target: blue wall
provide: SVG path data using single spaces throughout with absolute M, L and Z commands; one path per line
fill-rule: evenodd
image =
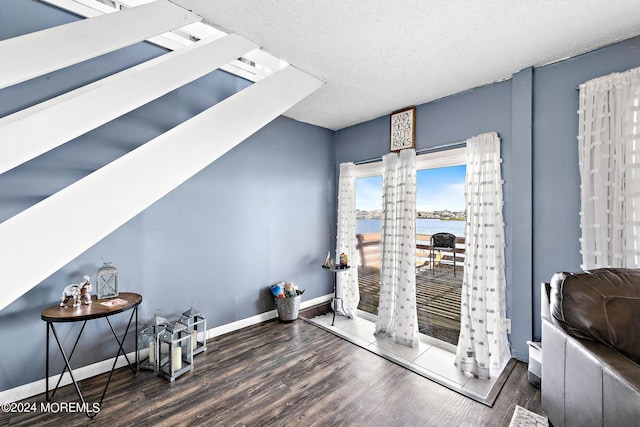
M 102 258 L 113 261 L 120 272 L 123 290 L 140 292 L 144 297 L 139 320 L 149 319 L 157 308 L 166 317 L 175 318 L 194 301 L 208 318 L 210 328 L 274 309 L 266 287 L 278 280 L 290 280 L 307 289 L 306 299 L 330 293 L 332 279 L 317 267 L 335 242 L 335 202 L 336 172 L 339 163 L 380 157 L 388 152 L 389 125 L 387 116 L 334 132 L 283 118 L 277 119 L 0 312 L 0 341 L 11 345 L 0 346 L 0 391 L 44 378 L 45 326 L 39 312 L 59 299 L 62 288 L 89 273 L 93 278 Z M 497 131 L 502 139 L 505 205 L 508 315 L 512 318 L 512 347 L 515 357 L 527 359 L 526 340 L 540 337 L 538 286 L 558 270 L 579 270 L 579 181 L 576 144 L 578 95 L 575 86 L 593 77 L 640 66 L 640 38 L 635 38 L 562 62 L 517 73 L 512 80 L 492 84 L 417 107 L 417 146 L 418 150 L 460 140 L 488 131 Z M 247 81 L 217 71 L 0 176 L 0 222 L 41 200 L 248 85 Z M 0 117 L 164 53 L 162 49 L 144 42 L 0 91 Z M 0 18 L 0 40 L 79 19 L 35 0 L 5 0 Z M 76 367 L 112 357 L 115 347 L 98 343 L 111 335 L 106 325 L 91 321 L 83 347 L 92 349 L 74 357 Z
M 526 311 L 531 309 L 530 297 L 523 301 L 516 298 L 519 304 L 512 304 L 513 295 L 520 295 L 520 290 L 513 292 L 514 281 L 509 279 L 512 274 L 511 264 L 514 258 L 513 245 L 510 244 L 514 234 L 518 234 L 518 228 L 513 225 L 512 214 L 513 204 L 508 202 L 512 198 L 513 191 L 510 179 L 513 173 L 512 150 L 512 81 L 508 80 L 479 88 L 416 107 L 416 149 L 420 150 L 451 143 L 463 141 L 472 136 L 487 132 L 496 131 L 500 136 L 502 144 L 504 191 L 505 204 L 503 213 L 506 226 L 507 245 L 505 252 L 508 279 L 507 302 L 509 317 L 524 317 L 520 324 L 526 324 Z M 389 152 L 389 117 L 385 116 L 374 120 L 337 131 L 336 136 L 336 162 L 357 161 L 379 157 Z M 514 355 L 519 355 L 527 350 L 523 348 L 514 350 Z M 519 281 L 518 286 L 530 286 Z M 519 324 L 514 320 L 513 329 Z M 530 322 L 526 328 L 531 329 Z
M 534 311 L 536 318 L 534 335 L 540 338 L 540 299 L 537 286 L 544 281 L 548 281 L 555 271 L 578 271 L 581 265 L 579 216 L 580 206 L 577 136 L 578 132 L 578 92 L 575 87 L 590 79 L 616 72 L 620 72 L 640 66 L 640 36 L 580 56 L 535 70 L 534 101 L 534 142 L 533 146 L 534 184 L 533 198 L 534 202 L 534 282 L 535 288 Z
M 540 340 L 540 304 L 539 285 L 557 271 L 576 271 L 580 269 L 579 238 L 580 233 L 578 213 L 580 209 L 578 160 L 577 156 L 578 96 L 577 85 L 595 77 L 640 66 L 640 38 L 633 38 L 571 59 L 535 69 L 529 68 L 515 74 L 512 79 L 478 88 L 417 107 L 416 146 L 418 150 L 466 139 L 483 132 L 497 131 L 502 141 L 502 146 L 506 233 L 507 291 L 507 314 L 512 320 L 511 346 L 513 355 L 520 360 L 528 360 L 527 339 Z M 336 162 L 356 161 L 380 157 L 388 152 L 389 120 L 387 116 L 341 130 L 336 133 Z
M 94 279 L 102 258 L 113 262 L 120 272 L 120 289 L 143 294 L 139 317 L 141 323 L 152 317 L 155 310 L 173 321 L 194 302 L 207 318 L 209 329 L 275 309 L 268 287 L 279 280 L 292 281 L 305 290 L 303 301 L 331 293 L 333 279 L 319 268 L 335 239 L 335 157 L 332 131 L 280 117 L 104 239 L 0 312 L 0 341 L 9 344 L 0 346 L 0 391 L 45 378 L 45 324 L 40 318 L 41 311 L 58 300 L 65 285 L 79 282 L 85 273 Z M 0 175 L 0 223 L 5 220 L 247 86 L 251 83 L 219 70 L 10 171 Z M 166 52 L 145 42 L 0 91 L 0 117 Z M 14 0 L 4 3 L 0 21 L 0 39 L 4 39 L 68 22 L 79 18 L 36 1 Z M 116 350 L 106 321 L 89 322 L 81 343 L 81 351 L 73 357 L 73 366 L 78 367 L 113 357 Z M 59 325 L 68 347 L 80 325 Z M 88 216 L 95 209 L 119 209 L 105 201 L 104 206 L 74 206 L 69 209 L 86 209 Z M 126 314 L 114 317 L 114 327 L 126 327 Z M 54 373 L 62 369 L 62 359 L 56 355 Z M 130 340 L 127 351 L 134 349 Z

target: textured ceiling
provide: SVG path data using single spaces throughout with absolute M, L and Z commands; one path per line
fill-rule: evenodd
M 202 16 L 207 22 L 228 32 L 235 32 L 259 44 L 270 53 L 325 81 L 324 86 L 287 112 L 288 117 L 335 130 L 382 116 L 406 106 L 417 105 L 486 84 L 507 79 L 523 68 L 547 64 L 640 34 L 640 0 L 548 0 L 526 1 L 500 0 L 407 0 L 400 2 L 384 0 L 173 0 L 173 2 Z

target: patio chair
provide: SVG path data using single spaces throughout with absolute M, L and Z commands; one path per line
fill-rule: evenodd
M 450 233 L 440 232 L 442 233 L 436 233 L 431 236 L 431 262 L 432 272 L 435 276 L 436 252 L 437 251 L 447 250 L 453 252 L 453 264 L 454 278 L 456 274 L 456 259 L 455 244 L 456 236 Z M 439 261 L 442 262 L 443 258 Z

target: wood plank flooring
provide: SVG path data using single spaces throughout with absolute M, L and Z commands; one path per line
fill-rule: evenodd
M 0 412 L 0 426 L 84 426 L 152 425 L 157 426 L 365 426 L 508 426 L 516 404 L 541 414 L 539 391 L 527 382 L 527 364 L 518 362 L 492 408 L 473 401 L 352 344 L 301 319 L 291 323 L 270 321 L 209 340 L 207 351 L 195 357 L 195 369 L 171 383 L 148 371 L 133 373 L 127 368 L 118 369 L 115 373 L 99 414 L 92 421 L 80 413 L 35 413 L 9 414 Z M 80 382 L 88 402 L 98 401 L 105 379 L 105 374 Z M 76 402 L 77 396 L 72 386 L 67 386 L 57 392 L 54 402 Z M 24 401 L 39 403 L 45 400 L 43 394 Z

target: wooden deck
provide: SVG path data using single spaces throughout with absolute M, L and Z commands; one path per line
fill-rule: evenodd
M 453 267 L 448 265 L 440 265 L 435 270 L 435 274 L 427 267 L 422 267 L 416 271 L 416 297 L 419 331 L 425 334 L 449 343 L 457 345 L 460 326 L 460 313 L 462 278 L 463 271 L 461 267 L 456 267 L 456 276 L 453 275 Z M 358 267 L 360 298 L 359 309 L 377 315 L 377 310 L 379 299 L 379 291 L 380 269 L 375 267 Z
M 465 254 L 465 237 L 456 237 L 456 249 L 449 251 L 431 251 L 430 235 L 416 234 L 416 297 L 419 331 L 425 334 L 457 346 L 460 326 L 460 312 L 462 279 Z M 381 257 L 381 233 L 357 234 L 357 247 L 360 266 L 358 267 L 360 298 L 359 309 L 377 315 L 377 311 L 379 299 L 379 288 Z M 435 262 L 436 266 L 434 274 L 430 268 L 430 262 Z M 456 261 L 456 276 L 453 275 L 454 265 L 454 256 Z

